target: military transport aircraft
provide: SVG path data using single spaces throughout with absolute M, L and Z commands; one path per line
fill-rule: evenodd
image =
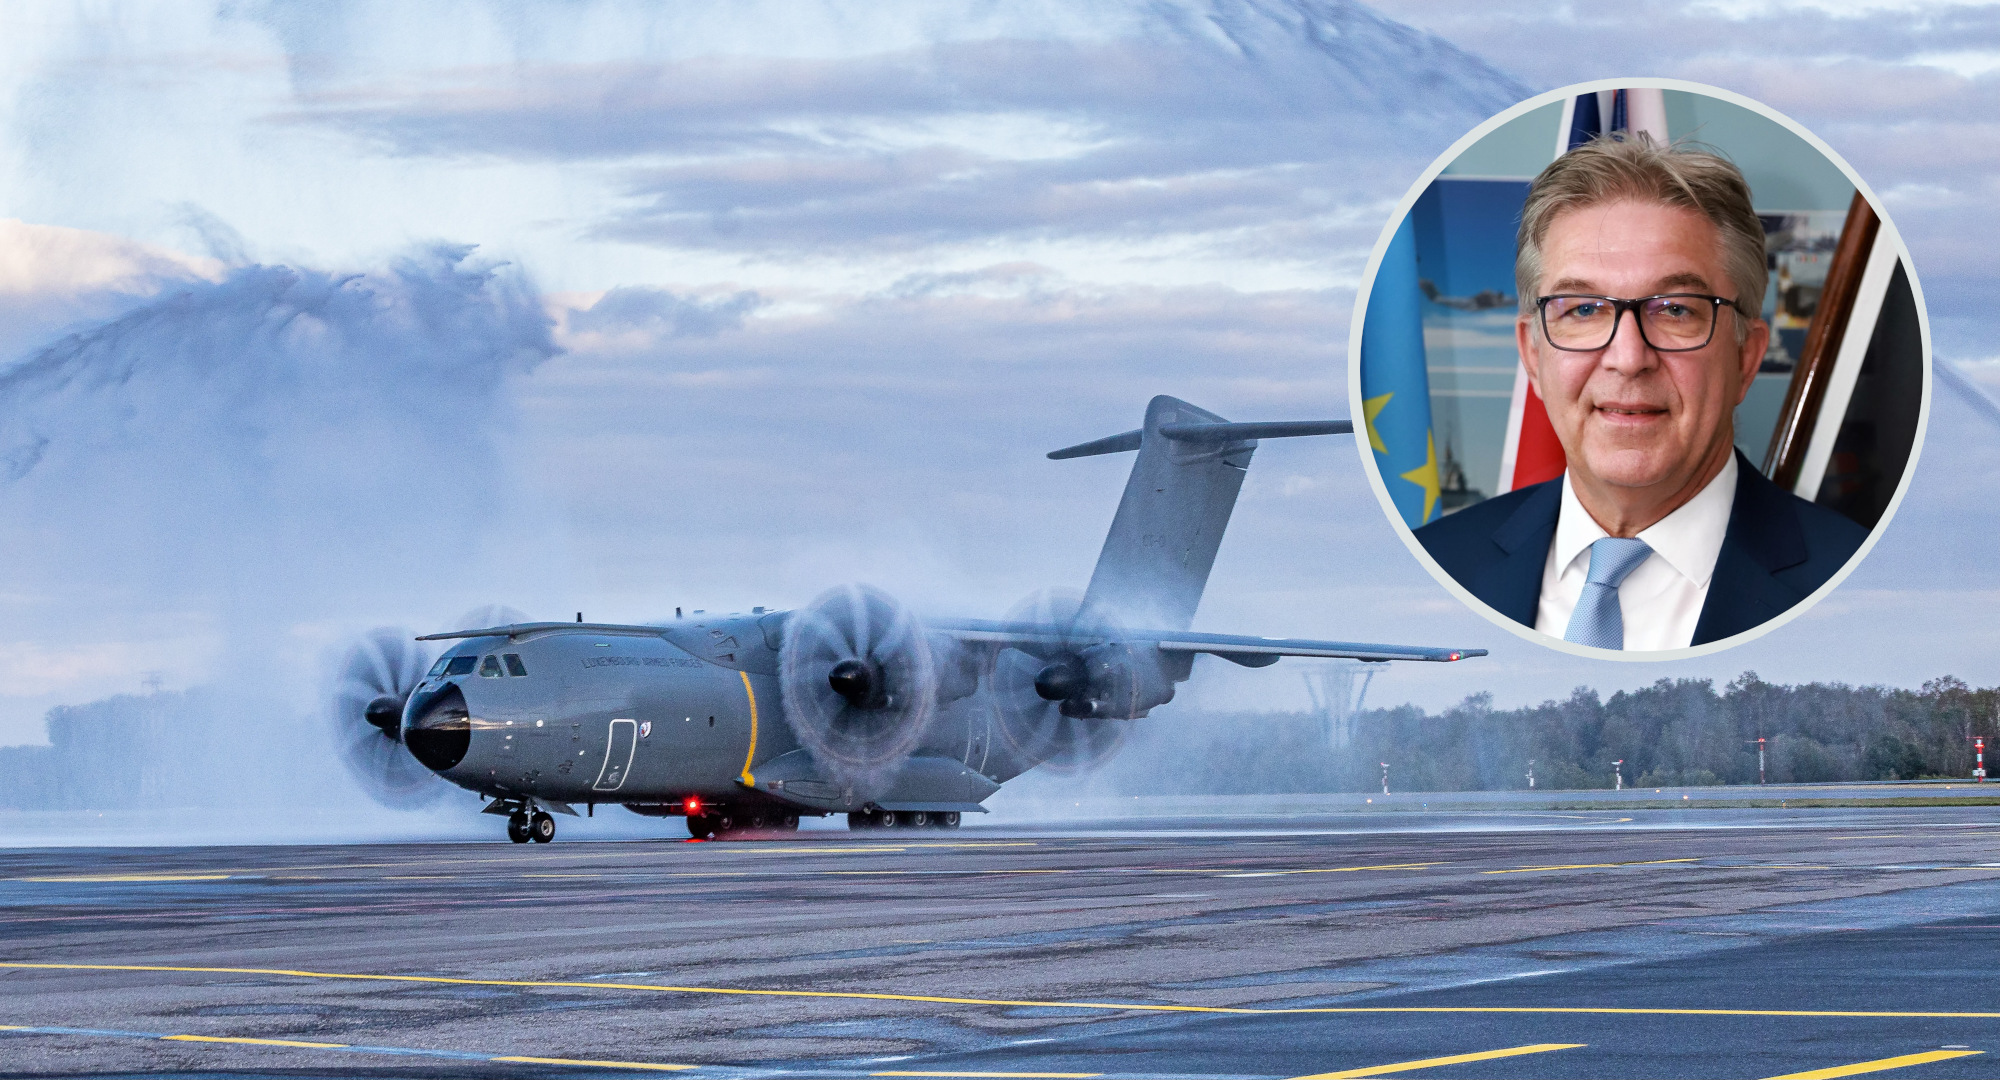
M 954 827 L 1008 780 L 1031 769 L 1078 770 L 1105 760 L 1137 719 L 1170 700 L 1200 653 L 1256 669 L 1288 656 L 1450 662 L 1486 651 L 1224 635 L 1189 630 L 1254 449 L 1260 439 L 1352 432 L 1350 421 L 1236 423 L 1163 395 L 1149 403 L 1143 428 L 1051 452 L 1054 460 L 1136 450 L 1137 458 L 1088 587 L 1081 595 L 1040 592 L 1000 620 L 922 620 L 892 598 L 865 585 L 834 588 L 802 609 L 713 616 L 699 612 L 657 625 L 514 622 L 417 638 L 452 643 L 434 662 L 406 635 L 379 630 L 351 653 L 335 705 L 350 764 L 384 801 L 418 801 L 443 789 L 432 774 L 482 795 L 516 843 L 553 839 L 556 814 L 613 803 L 644 815 L 682 816 L 692 837 L 796 828 L 801 816 L 846 813 L 851 828 Z

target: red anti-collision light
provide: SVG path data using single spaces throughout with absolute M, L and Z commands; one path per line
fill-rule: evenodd
M 702 811 L 702 803 L 700 797 L 691 795 L 683 799 L 683 806 L 684 814 L 691 816 L 699 815 Z

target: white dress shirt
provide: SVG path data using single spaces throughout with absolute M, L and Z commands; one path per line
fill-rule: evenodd
M 1732 453 L 1721 472 L 1685 504 L 1637 535 L 1653 552 L 1618 587 L 1626 651 L 1652 651 L 1685 648 L 1691 644 L 1730 518 L 1739 469 Z M 1535 629 L 1562 639 L 1587 577 L 1592 543 L 1608 535 L 1576 498 L 1569 473 L 1564 473 L 1556 532 L 1545 564 Z

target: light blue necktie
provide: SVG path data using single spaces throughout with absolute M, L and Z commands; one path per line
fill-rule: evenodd
M 1606 537 L 1593 542 L 1587 578 L 1564 635 L 1566 641 L 1604 649 L 1623 650 L 1624 632 L 1618 589 L 1623 580 L 1651 554 L 1652 550 L 1645 542 L 1634 538 Z

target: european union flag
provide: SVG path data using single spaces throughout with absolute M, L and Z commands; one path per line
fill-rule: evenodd
M 1440 481 L 1434 435 L 1424 346 L 1415 234 L 1412 219 L 1406 215 L 1393 236 L 1375 276 L 1364 318 L 1360 363 L 1365 426 L 1380 474 L 1401 516 L 1413 530 L 1440 515 Z

